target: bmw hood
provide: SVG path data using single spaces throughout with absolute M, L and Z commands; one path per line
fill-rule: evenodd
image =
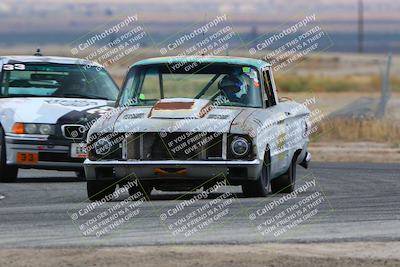
M 31 98 L 10 98 L 0 99 L 0 113 L 2 124 L 5 129 L 10 129 L 15 122 L 32 123 L 42 123 L 55 124 L 61 121 L 72 123 L 78 123 L 81 118 L 87 115 L 90 117 L 98 115 L 110 109 L 113 102 L 104 100 L 71 98 L 66 99 L 66 98 L 33 97 Z

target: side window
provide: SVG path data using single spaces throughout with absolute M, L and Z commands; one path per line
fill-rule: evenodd
M 271 74 L 270 76 L 269 70 L 265 69 L 267 70 L 263 70 L 263 76 L 265 91 L 267 99 L 266 100 L 267 107 L 269 107 L 275 105 L 276 105 L 276 103 L 273 90 L 271 79 Z
M 158 68 L 150 68 L 146 70 L 143 80 L 142 85 L 140 92 L 140 96 L 144 99 L 158 99 L 163 98 L 163 93 L 164 92 L 160 91 L 160 86 L 162 82 L 160 72 L 159 74 Z
M 135 89 L 139 79 L 137 79 L 135 74 L 136 74 L 137 71 L 133 68 L 134 69 L 130 69 L 126 76 L 127 77 L 125 81 L 124 80 L 123 88 L 120 99 L 120 101 L 119 105 L 121 105 L 121 106 L 125 104 L 133 97 Z

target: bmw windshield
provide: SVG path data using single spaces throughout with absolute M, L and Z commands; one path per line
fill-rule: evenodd
M 5 64 L 2 71 L 0 97 L 52 97 L 75 98 L 102 99 L 115 101 L 118 94 L 118 89 L 110 76 L 104 69 L 92 67 L 86 68 L 80 65 L 68 65 L 43 63 L 29 64 L 20 63 L 22 64 Z
M 143 65 L 134 66 L 129 72 L 125 82 L 119 103 L 120 106 L 130 104 L 143 106 L 152 105 L 160 99 L 167 98 L 180 98 L 203 99 L 214 101 L 222 97 L 226 100 L 223 105 L 231 106 L 252 107 L 262 107 L 260 84 L 258 74 L 256 69 L 252 67 L 228 64 L 214 64 L 193 62 L 180 67 L 175 64 L 165 64 Z

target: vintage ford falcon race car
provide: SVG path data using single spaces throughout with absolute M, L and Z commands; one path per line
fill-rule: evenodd
M 34 168 L 64 170 L 71 170 L 83 173 L 83 161 L 86 156 L 85 147 L 86 134 L 90 126 L 90 122 L 95 120 L 105 112 L 113 107 L 118 94 L 118 88 L 104 68 L 96 63 L 80 59 L 57 57 L 47 57 L 39 55 L 33 56 L 6 56 L 0 57 L 0 79 L 1 83 L 0 92 L 0 182 L 14 182 L 19 168 Z
M 274 192 L 290 192 L 294 190 L 297 164 L 307 167 L 311 157 L 307 150 L 310 127 L 309 117 L 310 113 L 306 106 L 289 100 L 283 101 L 277 97 L 271 66 L 266 62 L 254 59 L 230 57 L 204 57 L 199 58 L 183 57 L 169 57 L 148 59 L 137 62 L 129 70 L 122 90 L 117 101 L 118 109 L 108 116 L 104 116 L 93 125 L 88 134 L 88 157 L 84 164 L 86 175 L 88 196 L 91 201 L 99 200 L 113 193 L 117 185 L 132 180 L 139 180 L 142 193 L 149 194 L 152 189 L 176 191 L 183 190 L 187 191 L 203 187 L 203 189 L 220 180 L 228 181 L 231 185 L 241 185 L 245 195 L 251 197 L 266 196 L 270 189 Z

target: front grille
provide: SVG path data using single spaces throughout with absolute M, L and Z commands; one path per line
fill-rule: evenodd
M 172 133 L 163 134 L 157 133 L 136 133 L 128 137 L 127 144 L 127 159 L 153 160 L 218 160 L 222 159 L 222 152 L 223 148 L 222 139 L 223 133 L 202 133 L 180 132 L 174 132 Z
M 84 159 L 78 158 L 71 158 L 69 154 L 67 153 L 63 153 L 45 152 L 40 152 L 38 153 L 39 161 L 48 162 L 68 162 L 79 163 L 83 163 Z
M 85 133 L 85 129 L 83 125 L 73 124 L 69 124 L 71 125 L 62 125 L 61 127 L 63 136 L 68 139 L 77 140 L 82 140 L 84 137 Z

